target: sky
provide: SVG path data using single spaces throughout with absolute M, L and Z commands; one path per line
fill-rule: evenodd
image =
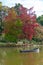
M 29 7 L 34 7 L 34 11 L 35 11 L 37 16 L 39 16 L 43 15 L 43 0 L 0 0 L 1 3 L 2 1 L 2 4 L 10 7 L 15 6 L 15 3 L 21 3 L 24 7 L 31 8 Z

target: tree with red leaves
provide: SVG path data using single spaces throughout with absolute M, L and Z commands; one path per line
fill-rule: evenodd
M 20 18 L 23 23 L 23 32 L 25 36 L 25 38 L 30 39 L 28 40 L 32 40 L 33 36 L 36 34 L 35 29 L 38 25 L 36 23 L 36 18 L 35 11 L 33 12 L 32 13 L 33 7 L 29 9 L 26 8 L 22 6 L 19 7 L 20 15 L 18 17 Z M 28 10 L 29 13 L 27 13 Z
M 21 5 L 18 7 L 18 10 L 19 14 L 17 16 L 14 9 L 13 11 L 13 9 L 9 11 L 8 15 L 5 19 L 8 24 L 6 28 L 9 29 L 7 30 L 11 32 L 9 33 L 14 33 L 12 34 L 16 35 L 16 36 L 18 39 L 22 38 L 20 39 L 25 38 L 29 40 L 32 40 L 33 37 L 36 33 L 35 28 L 39 25 L 37 25 L 35 12 L 32 12 L 33 8 L 33 7 L 29 9 L 26 8 Z M 18 26 L 21 24 L 23 26 Z M 13 29 L 10 28 L 14 27 L 13 28 Z M 17 11 L 16 10 L 16 12 L 17 12 Z M 28 12 L 30 13 L 27 13 Z M 15 25 L 15 23 L 16 23 L 16 24 Z M 20 24 L 19 25 L 19 23 L 20 23 Z M 13 30 L 13 31 L 12 32 L 12 30 Z M 16 34 L 16 33 L 17 33 L 18 34 Z

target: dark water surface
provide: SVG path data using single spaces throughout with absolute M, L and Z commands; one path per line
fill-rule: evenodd
M 40 48 L 40 52 L 38 53 L 33 52 L 25 53 L 19 53 L 18 48 L 0 48 L 0 65 L 43 65 L 43 46 L 38 47 Z

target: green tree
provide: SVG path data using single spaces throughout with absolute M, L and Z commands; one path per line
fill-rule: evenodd
M 19 2 L 17 5 L 16 3 L 14 8 L 18 15 L 20 15 L 19 7 L 22 6 Z
M 14 9 L 13 8 L 9 10 L 11 11 L 8 12 L 8 16 L 5 17 L 4 27 L 5 37 L 6 40 L 12 42 L 14 42 L 18 40 L 18 37 L 20 40 L 19 36 L 20 38 L 22 31 L 22 24 L 21 20 L 17 18 L 17 15 Z
M 3 29 L 3 25 L 2 14 L 2 2 L 0 2 L 0 36 L 2 33 Z
M 39 16 L 37 19 L 38 23 L 40 23 L 43 27 L 43 15 Z

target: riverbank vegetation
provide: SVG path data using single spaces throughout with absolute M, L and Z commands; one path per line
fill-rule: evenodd
M 11 43 L 17 44 L 17 43 L 22 41 L 24 45 L 24 43 L 29 43 L 29 44 L 43 44 L 43 15 L 37 18 L 37 15 L 35 14 L 35 11 L 33 11 L 34 8 L 32 7 L 30 9 L 24 7 L 23 5 L 20 4 L 20 3 L 17 4 L 13 7 L 10 8 L 6 6 L 2 6 L 2 3 L 0 7 L 0 16 L 1 18 L 0 18 L 0 43 L 3 43 L 3 44 L 6 43 L 9 44 L 9 41 Z M 0 2 L 1 3 L 1 2 Z M 33 11 L 33 12 L 32 11 Z

